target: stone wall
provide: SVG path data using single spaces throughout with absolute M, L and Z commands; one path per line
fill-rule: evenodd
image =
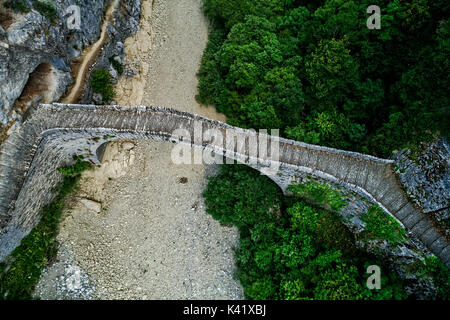
M 359 194 L 378 204 L 401 223 L 432 252 L 450 266 L 450 245 L 436 230 L 421 209 L 409 201 L 392 168 L 392 161 L 361 154 L 312 145 L 285 139 L 259 134 L 253 131 L 234 127 L 195 115 L 166 108 L 150 107 L 131 107 L 53 104 L 40 106 L 30 112 L 23 126 L 11 135 L 0 152 L 0 214 L 2 229 L 0 236 L 0 260 L 2 260 L 38 222 L 40 209 L 52 199 L 51 191 L 60 178 L 56 170 L 60 166 L 71 161 L 73 154 L 84 155 L 93 162 L 97 162 L 97 148 L 106 142 L 122 138 L 167 140 L 173 141 L 172 134 L 176 129 L 186 129 L 191 138 L 183 142 L 199 148 L 212 150 L 216 153 L 238 160 L 260 170 L 275 164 L 267 157 L 259 157 L 255 159 L 250 156 L 250 141 L 257 139 L 266 139 L 269 146 L 272 142 L 279 141 L 279 171 L 269 177 L 285 191 L 291 182 L 307 175 L 338 184 Z M 228 129 L 248 142 L 230 150 L 214 141 L 199 142 L 194 139 L 196 130 L 200 130 L 202 137 L 208 129 L 219 130 L 225 138 Z

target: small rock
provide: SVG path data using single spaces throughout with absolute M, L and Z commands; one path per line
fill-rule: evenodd
M 123 142 L 125 143 L 121 143 L 123 144 L 121 145 L 123 149 L 127 151 L 132 150 L 135 146 L 136 145 L 131 142 Z
M 92 200 L 86 199 L 82 199 L 80 202 L 87 208 L 92 211 L 97 212 L 95 213 L 100 213 L 102 208 L 102 207 L 101 203 Z
M 140 72 L 137 69 L 133 68 L 128 68 L 124 70 L 124 75 L 127 77 L 132 77 L 138 74 Z
M 183 177 L 179 179 L 179 183 L 181 184 L 185 184 L 188 183 L 188 178 L 184 177 Z
M 96 93 L 94 93 L 92 99 L 94 103 L 98 105 L 103 103 L 103 98 L 102 94 Z

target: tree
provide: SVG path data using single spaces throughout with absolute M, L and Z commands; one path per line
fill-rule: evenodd
M 334 111 L 327 112 L 315 113 L 309 116 L 305 121 L 294 127 L 287 127 L 286 132 L 287 136 L 295 140 L 313 144 L 325 145 L 331 147 L 345 149 L 361 150 L 363 145 L 363 141 L 365 133 L 365 126 L 352 122 L 343 114 L 333 110 Z
M 343 104 L 354 97 L 355 85 L 359 80 L 358 64 L 350 54 L 350 51 L 346 48 L 344 40 L 331 39 L 331 40 L 321 40 L 316 50 L 305 59 L 305 66 L 307 79 L 310 85 L 307 90 L 310 96 L 309 104 L 315 106 L 316 111 L 330 111 L 334 109 L 342 110 Z
M 229 123 L 243 127 L 257 129 L 279 129 L 281 126 L 281 122 L 278 118 L 273 107 L 273 106 L 260 102 L 255 102 L 248 104 L 244 104 L 240 106 L 240 111 L 241 117 Z

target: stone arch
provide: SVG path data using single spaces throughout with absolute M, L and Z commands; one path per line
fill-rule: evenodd
M 279 141 L 280 156 L 278 160 L 279 171 L 270 178 L 284 191 L 291 181 L 306 174 L 337 183 L 353 191 L 360 193 L 379 205 L 395 217 L 433 252 L 450 266 L 450 246 L 444 237 L 438 233 L 421 209 L 410 203 L 396 177 L 391 166 L 392 161 L 352 152 L 311 145 L 290 140 L 257 134 L 249 130 L 235 127 L 195 115 L 166 108 L 77 105 L 52 104 L 54 105 L 40 105 L 28 118 L 21 129 L 8 138 L 0 152 L 0 213 L 9 215 L 8 225 L 4 230 L 0 230 L 0 261 L 4 258 L 34 226 L 39 219 L 38 212 L 51 198 L 50 191 L 60 177 L 56 170 L 57 166 L 69 162 L 73 154 L 80 154 L 95 163 L 99 163 L 99 156 L 103 145 L 111 140 L 122 139 L 150 139 L 176 142 L 181 141 L 171 136 L 174 130 L 182 128 L 188 131 L 192 136 L 184 143 L 226 155 L 259 171 L 267 165 L 268 161 L 265 155 L 256 158 L 249 155 L 249 149 L 234 147 L 228 150 L 226 145 L 215 144 L 216 141 L 197 141 L 195 133 L 215 129 L 224 133 L 229 129 L 249 139 L 257 136 L 270 141 Z

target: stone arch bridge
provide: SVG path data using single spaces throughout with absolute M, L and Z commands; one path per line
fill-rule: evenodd
M 61 178 L 56 169 L 70 162 L 74 154 L 85 155 L 92 161 L 98 163 L 97 151 L 107 142 L 123 138 L 164 140 L 175 142 L 172 133 L 177 129 L 184 129 L 191 134 L 192 139 L 183 142 L 199 148 L 214 150 L 216 154 L 222 154 L 232 159 L 238 160 L 260 171 L 273 164 L 269 157 L 261 156 L 256 159 L 249 156 L 249 141 L 255 137 L 264 139 L 268 145 L 278 141 L 279 149 L 278 172 L 270 177 L 284 192 L 291 182 L 302 176 L 309 175 L 337 184 L 342 185 L 378 204 L 399 221 L 432 252 L 450 266 L 450 245 L 443 236 L 438 233 L 421 209 L 410 203 L 392 168 L 392 161 L 361 154 L 312 145 L 285 139 L 259 134 L 253 131 L 234 127 L 195 115 L 166 108 L 152 107 L 130 107 L 52 104 L 39 106 L 29 111 L 22 126 L 10 135 L 0 149 L 0 262 L 20 243 L 20 241 L 38 223 L 40 209 L 52 200 L 52 189 Z M 243 145 L 230 147 L 218 145 L 213 141 L 199 142 L 195 140 L 194 130 L 199 130 L 203 133 L 210 129 L 219 130 L 225 138 L 227 130 L 231 130 L 248 142 Z

